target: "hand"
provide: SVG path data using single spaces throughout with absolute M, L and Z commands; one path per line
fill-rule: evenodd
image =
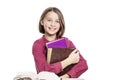
M 60 78 L 69 78 L 71 77 L 67 74 L 63 74 L 65 75 L 60 76 Z
M 79 54 L 81 53 L 76 49 L 70 53 L 69 57 L 62 61 L 61 60 L 62 69 L 63 69 L 69 65 L 74 64 L 79 62 L 80 58 Z
M 76 50 L 72 51 L 68 58 L 70 60 L 68 61 L 72 63 L 70 64 L 78 63 L 80 59 L 79 53 L 80 54 L 79 50 L 75 49 Z

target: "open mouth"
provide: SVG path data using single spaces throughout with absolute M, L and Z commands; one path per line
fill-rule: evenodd
M 57 28 L 53 28 L 49 27 L 48 29 L 52 31 L 55 31 L 56 29 Z

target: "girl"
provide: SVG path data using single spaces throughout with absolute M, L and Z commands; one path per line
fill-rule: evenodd
M 79 51 L 80 50 L 75 49 L 69 56 L 69 57 L 62 61 L 51 64 L 48 64 L 46 59 L 47 51 L 46 46 L 45 46 L 47 42 L 48 42 L 58 39 L 62 38 L 65 30 L 65 24 L 64 20 L 63 15 L 59 9 L 55 7 L 51 7 L 47 8 L 42 14 L 39 22 L 39 29 L 40 33 L 44 34 L 43 35 L 40 39 L 36 40 L 33 45 L 32 52 L 34 57 L 37 73 L 42 72 L 40 71 L 45 71 L 54 72 L 56 74 L 60 73 L 61 71 L 69 65 L 77 63 L 73 68 L 72 66 L 72 69 L 65 74 L 60 76 L 62 78 L 76 78 L 78 77 L 88 69 L 87 63 L 85 59 L 82 56 Z M 67 42 L 68 48 L 75 48 L 74 44 L 69 39 L 65 37 L 65 38 Z

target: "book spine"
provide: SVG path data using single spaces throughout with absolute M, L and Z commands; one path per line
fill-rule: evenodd
M 50 64 L 51 57 L 52 53 L 52 48 L 48 48 L 47 58 L 47 62 Z

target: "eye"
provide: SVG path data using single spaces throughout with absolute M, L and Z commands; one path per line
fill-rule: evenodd
M 51 19 L 46 20 L 49 21 L 51 21 Z
M 57 20 L 56 23 L 59 23 L 59 20 Z
M 51 19 L 47 18 L 49 19 L 45 19 L 50 22 L 51 21 L 53 20 Z

